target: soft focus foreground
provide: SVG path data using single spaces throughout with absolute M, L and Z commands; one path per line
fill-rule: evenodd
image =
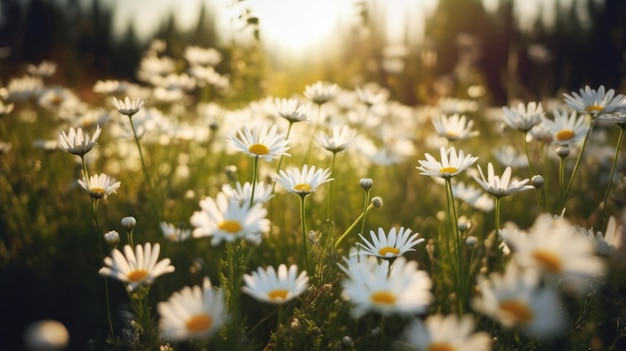
M 282 350 L 624 350 L 625 301 L 624 158 L 620 151 L 626 127 L 626 99 L 617 87 L 590 86 L 535 100 L 515 100 L 504 106 L 493 105 L 483 85 L 471 84 L 461 96 L 441 96 L 430 103 L 407 105 L 398 101 L 391 90 L 371 81 L 345 87 L 329 80 L 304 83 L 295 95 L 242 99 L 240 73 L 233 69 L 231 78 L 215 67 L 229 58 L 213 47 L 187 46 L 180 57 L 168 54 L 166 41 L 157 41 L 144 53 L 135 76 L 122 80 L 97 80 L 84 96 L 74 86 L 54 83 L 56 63 L 46 62 L 21 68 L 0 90 L 0 201 L 1 337 L 5 349 L 63 350 Z

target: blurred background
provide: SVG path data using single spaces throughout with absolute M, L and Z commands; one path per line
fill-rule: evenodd
M 392 0 L 176 0 L 1 0 L 0 5 L 0 83 L 21 74 L 25 64 L 49 60 L 59 63 L 57 79 L 78 89 L 90 89 L 96 79 L 133 79 L 141 56 L 155 39 L 166 41 L 168 54 L 179 56 L 187 45 L 217 48 L 226 54 L 230 66 L 221 68 L 234 82 L 245 73 L 246 101 L 269 94 L 284 96 L 301 91 L 304 85 L 318 79 L 329 80 L 349 88 L 367 82 L 375 82 L 390 89 L 395 99 L 408 104 L 427 103 L 442 96 L 464 97 L 470 85 L 484 86 L 494 104 L 504 104 L 515 98 L 532 99 L 578 89 L 584 84 L 602 85 L 621 90 L 626 69 L 626 2 L 621 0 Z

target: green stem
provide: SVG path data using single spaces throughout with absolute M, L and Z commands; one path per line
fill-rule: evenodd
M 449 224 L 451 232 L 453 235 L 455 244 L 456 264 L 456 281 L 457 279 L 456 295 L 459 306 L 459 315 L 463 315 L 465 306 L 465 274 L 462 273 L 462 241 L 461 234 L 458 228 L 457 215 L 452 191 L 451 178 L 445 178 L 446 186 Z
M 140 158 L 146 182 L 148 185 L 149 191 L 151 195 L 150 197 L 152 206 L 154 211 L 157 216 L 157 221 L 161 217 L 157 206 L 156 201 L 152 195 L 154 194 L 154 190 L 152 182 L 146 165 L 142 150 L 136 130 L 131 116 L 129 116 L 129 120 L 133 134 L 135 142 Z
M 251 187 L 252 185 L 251 195 L 249 205 L 251 208 L 254 204 L 254 200 L 255 190 L 257 181 L 257 173 L 258 161 L 259 157 L 255 156 L 254 158 L 253 167 L 252 182 Z
M 364 236 L 366 236 L 365 232 L 364 234 L 365 228 L 365 224 L 369 207 L 368 205 L 370 202 L 369 197 L 370 193 L 369 189 L 365 191 L 365 195 L 364 199 L 363 208 L 362 219 L 361 223 L 360 232 L 359 233 Z
M 582 161 L 582 156 L 585 150 L 588 140 L 593 128 L 594 124 L 594 120 L 592 120 L 590 124 L 586 134 L 584 138 L 582 146 L 580 150 L 573 170 L 561 199 L 561 204 L 559 213 L 561 213 L 565 207 L 565 202 L 570 190 L 574 179 L 580 164 L 581 159 Z
M 300 202 L 300 217 L 301 221 L 302 239 L 303 253 L 305 260 L 305 266 L 310 275 L 313 275 L 314 272 L 311 271 L 309 264 L 308 256 L 307 241 L 307 237 L 305 221 L 305 199 L 307 194 L 301 194 L 300 197 L 301 201 Z
M 499 231 L 500 227 L 501 207 L 501 197 L 495 196 L 495 231 L 494 244 L 494 248 L 496 255 L 496 264 L 500 266 L 501 256 L 501 251 L 499 248 Z
M 92 198 L 92 212 L 96 229 L 98 245 L 99 245 L 99 250 L 101 261 L 102 263 L 104 260 L 103 245 L 102 241 L 103 241 L 97 213 L 99 201 L 100 200 Z M 108 279 L 103 279 L 104 285 L 105 301 L 105 305 L 107 316 L 107 320 L 111 336 L 115 335 L 114 334 L 111 313 L 109 292 L 108 283 Z
M 332 205 L 334 201 L 334 185 L 335 181 L 331 182 L 330 183 L 329 195 L 327 198 L 327 214 L 326 218 L 327 222 L 331 223 L 331 211 Z M 330 174 L 332 175 L 334 174 L 334 170 L 336 157 L 336 152 L 333 152 L 332 155 L 330 169 Z
M 334 245 L 336 249 L 338 248 L 340 244 L 350 233 L 356 226 L 364 217 L 366 212 L 372 209 L 375 206 L 371 203 L 354 221 L 342 234 L 336 241 Z
M 282 164 L 284 159 L 285 154 L 282 154 L 279 159 L 278 165 L 276 170 L 276 174 L 278 175 L 281 169 Z M 292 121 L 289 121 L 289 124 L 285 139 L 288 140 L 289 138 L 290 133 L 292 129 L 293 123 Z M 272 194 L 274 193 L 276 185 L 275 181 L 272 187 Z
M 565 191 L 564 186 L 566 186 L 564 172 L 565 174 L 565 158 L 567 157 L 560 157 L 559 172 L 559 181 L 560 195 L 562 203 L 561 211 L 564 205 L 564 199 Z
M 530 175 L 531 177 L 535 175 L 535 171 L 533 166 L 532 163 L 529 151 L 528 144 L 527 140 L 526 140 L 528 132 L 524 132 L 523 135 L 523 145 L 524 151 L 526 155 L 530 172 Z
M 616 168 L 620 149 L 624 136 L 626 128 L 626 124 L 618 124 L 620 130 L 617 141 L 611 169 L 609 177 L 609 181 L 607 187 L 602 204 L 603 204 L 601 214 L 597 223 L 598 229 L 604 229 L 603 223 L 606 212 L 608 198 L 614 177 L 614 175 Z

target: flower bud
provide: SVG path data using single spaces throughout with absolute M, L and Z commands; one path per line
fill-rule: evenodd
M 565 158 L 570 155 L 570 151 L 569 147 L 565 146 L 562 146 L 557 148 L 556 153 L 560 158 Z
M 127 216 L 127 217 L 122 218 L 121 223 L 122 228 L 126 229 L 125 230 L 130 232 L 133 231 L 136 226 L 137 222 L 135 218 L 131 216 Z
M 544 178 L 540 175 L 536 175 L 531 178 L 531 184 L 537 189 L 539 189 L 544 183 Z
M 466 245 L 470 246 L 474 246 L 477 242 L 477 238 L 474 236 L 471 235 L 466 238 Z
M 113 230 L 110 231 L 104 234 L 104 238 L 106 243 L 113 247 L 114 247 L 119 243 L 120 239 L 119 233 L 117 231 Z
M 371 203 L 373 206 L 379 208 L 383 206 L 383 201 L 381 197 L 377 196 L 373 198 L 372 197 Z
M 360 185 L 363 190 L 368 191 L 370 190 L 373 184 L 373 180 L 370 178 L 361 178 L 360 181 Z

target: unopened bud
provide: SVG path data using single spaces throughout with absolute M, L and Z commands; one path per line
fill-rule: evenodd
M 379 208 L 383 206 L 383 201 L 381 197 L 377 196 L 373 198 L 372 197 L 371 203 L 373 206 Z
M 361 178 L 360 181 L 360 185 L 363 190 L 368 191 L 370 190 L 373 185 L 373 180 L 370 178 Z
M 539 189 L 544 183 L 544 178 L 540 175 L 536 175 L 531 178 L 531 184 L 537 189 Z
M 113 230 L 110 231 L 104 234 L 104 238 L 106 243 L 111 246 L 114 247 L 119 243 L 120 239 L 119 233 L 117 231 Z
M 556 153 L 560 158 L 565 158 L 570 155 L 570 151 L 569 147 L 565 146 L 562 146 L 557 148 Z
M 127 217 L 122 218 L 121 223 L 122 228 L 123 228 L 127 231 L 132 232 L 136 226 L 137 222 L 135 218 L 131 216 L 127 216 Z
M 469 246 L 474 246 L 477 242 L 477 238 L 474 236 L 471 235 L 466 238 L 466 244 Z

